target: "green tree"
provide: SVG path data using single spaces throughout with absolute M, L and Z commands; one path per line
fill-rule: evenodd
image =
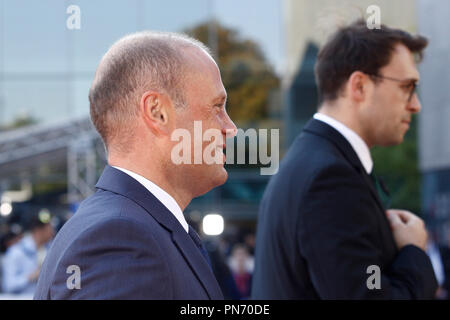
M 216 33 L 218 57 L 215 57 L 221 71 L 223 82 L 228 94 L 227 110 L 231 118 L 235 121 L 242 121 L 246 122 L 262 119 L 268 117 L 269 99 L 272 90 L 279 88 L 280 81 L 270 65 L 266 60 L 258 44 L 252 40 L 241 38 L 236 30 L 225 28 L 216 22 L 212 22 L 212 26 L 208 23 L 204 23 L 189 29 L 185 30 L 186 33 L 208 45 L 209 28 L 213 27 Z
M 38 123 L 36 119 L 31 116 L 27 115 L 23 116 L 22 116 L 15 118 L 10 124 L 6 125 L 0 127 L 0 131 L 6 131 L 15 129 L 31 125 Z

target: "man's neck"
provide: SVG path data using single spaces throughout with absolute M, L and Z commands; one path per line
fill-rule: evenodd
M 354 131 L 366 144 L 370 149 L 372 146 L 371 144 L 365 136 L 364 132 L 362 129 L 360 124 L 357 119 L 347 112 L 343 112 L 341 107 L 337 105 L 329 105 L 325 103 L 319 108 L 318 112 L 322 114 L 326 115 L 340 122 L 350 129 Z
M 193 198 L 190 194 L 171 181 L 169 174 L 166 174 L 166 170 L 163 166 L 159 165 L 162 162 L 154 161 L 150 162 L 158 165 L 153 166 L 146 166 L 140 165 L 138 161 L 128 161 L 125 159 L 115 159 L 111 156 L 108 160 L 108 165 L 119 167 L 133 172 L 149 180 L 167 193 L 175 200 L 183 212 L 184 210 Z

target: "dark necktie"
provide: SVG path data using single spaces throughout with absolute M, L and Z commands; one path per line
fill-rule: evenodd
M 389 209 L 392 200 L 388 190 L 381 178 L 377 177 L 372 171 L 370 175 L 372 181 L 378 194 L 381 201 L 385 209 Z
M 208 264 L 212 269 L 211 264 L 207 251 L 202 243 L 202 242 L 199 236 L 195 230 L 189 225 L 189 231 L 188 233 L 200 251 L 202 255 L 206 260 Z

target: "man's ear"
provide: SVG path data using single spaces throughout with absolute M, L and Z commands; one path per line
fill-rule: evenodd
M 369 81 L 368 75 L 364 74 L 365 73 L 358 71 L 354 71 L 351 75 L 347 83 L 348 93 L 349 91 L 350 97 L 351 99 L 357 102 L 361 102 L 362 101 L 366 98 L 367 94 L 368 87 Z
M 172 107 L 170 98 L 164 94 L 152 91 L 148 91 L 143 94 L 140 103 L 140 111 L 144 121 L 148 128 L 156 135 L 168 135 L 170 131 L 169 128 L 169 109 Z

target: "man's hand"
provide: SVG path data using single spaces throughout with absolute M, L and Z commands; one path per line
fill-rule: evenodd
M 423 220 L 418 217 L 409 211 L 403 210 L 392 209 L 386 211 L 397 247 L 400 249 L 407 245 L 411 244 L 416 246 L 420 248 L 425 251 L 427 240 L 427 234 Z

